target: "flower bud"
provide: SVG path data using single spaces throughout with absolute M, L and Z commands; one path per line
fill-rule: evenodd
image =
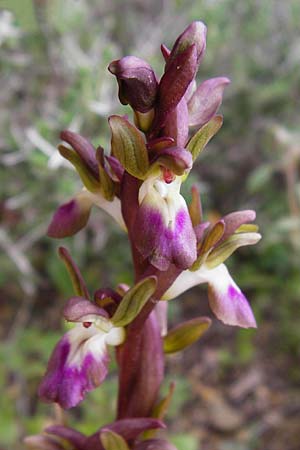
M 206 46 L 206 37 L 207 29 L 204 23 L 200 21 L 193 21 L 176 40 L 167 63 L 167 65 L 179 54 L 185 51 L 191 45 L 195 44 L 197 53 L 197 64 L 199 65 L 203 56 L 205 52 Z
M 148 63 L 141 59 L 134 56 L 127 56 L 118 60 L 114 61 L 109 65 L 108 70 L 117 77 L 119 88 L 119 98 L 121 103 L 125 105 L 128 104 L 135 110 L 141 113 L 145 113 L 152 109 L 155 103 L 158 85 L 154 71 Z
M 86 225 L 89 218 L 92 205 L 92 202 L 87 191 L 81 191 L 76 197 L 65 203 L 58 208 L 54 214 L 51 222 L 48 228 L 47 235 L 54 238 L 62 238 L 74 235 L 76 233 L 82 229 Z

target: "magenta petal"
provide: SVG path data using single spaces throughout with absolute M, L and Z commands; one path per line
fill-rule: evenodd
M 216 113 L 222 101 L 223 93 L 225 86 L 230 83 L 229 79 L 225 77 L 217 77 L 205 81 L 201 84 L 199 86 L 191 98 L 188 103 L 189 117 L 189 126 L 201 126 L 208 122 Z
M 80 348 L 73 349 L 69 337 L 72 331 L 63 336 L 56 346 L 50 358 L 46 373 L 39 387 L 39 395 L 45 402 L 55 402 L 59 403 L 61 407 L 67 409 L 76 406 L 79 402 L 83 400 L 85 394 L 101 384 L 107 374 L 108 358 L 108 354 L 106 350 L 96 359 L 91 352 L 82 353 Z M 68 362 L 68 358 L 71 352 L 79 352 L 78 361 L 74 361 Z
M 180 147 L 184 147 L 188 139 L 189 131 L 189 123 L 188 125 L 189 119 L 188 112 L 187 103 L 184 96 L 180 101 L 176 107 L 168 116 L 165 125 L 163 133 L 165 135 L 173 138 L 176 145 Z
M 76 233 L 82 229 L 86 225 L 89 218 L 90 213 L 91 209 L 91 202 L 78 196 L 75 198 L 60 206 L 56 211 L 53 216 L 50 224 L 48 228 L 47 235 L 54 238 L 62 238 L 74 235 Z
M 142 205 L 139 210 L 136 221 L 134 233 L 136 237 L 135 244 L 138 249 L 145 258 L 149 258 L 152 265 L 163 271 L 168 269 L 170 263 L 174 263 L 176 267 L 184 270 L 192 265 L 196 258 L 196 238 L 188 212 L 182 208 L 177 213 L 175 217 L 175 222 L 171 228 L 166 225 L 163 217 L 160 211 L 146 205 Z
M 244 210 L 242 211 L 238 211 L 230 213 L 224 216 L 222 219 L 225 223 L 225 231 L 221 241 L 225 240 L 230 236 L 242 225 L 254 221 L 256 217 L 256 214 L 254 210 Z
M 239 326 L 244 328 L 257 327 L 253 313 L 247 299 L 231 277 L 225 265 L 222 264 L 216 268 L 211 270 L 208 290 L 210 307 L 219 320 L 228 325 Z

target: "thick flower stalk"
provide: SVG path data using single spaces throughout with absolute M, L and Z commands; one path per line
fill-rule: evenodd
M 225 324 L 243 327 L 256 327 L 255 319 L 247 299 L 231 277 L 224 263 L 238 247 L 256 244 L 260 238 L 257 226 L 252 224 L 256 212 L 248 210 L 229 213 L 215 223 L 204 221 L 199 193 L 196 187 L 192 187 L 192 200 L 188 206 L 180 191 L 196 159 L 222 125 L 222 116 L 217 114 L 228 78 L 218 77 L 203 81 L 197 87 L 196 76 L 206 48 L 206 26 L 201 22 L 193 22 L 178 38 L 170 51 L 164 44 L 161 49 L 166 66 L 160 80 L 147 62 L 134 56 L 127 56 L 109 64 L 109 70 L 117 79 L 120 103 L 130 105 L 133 111 L 133 123 L 125 116 L 112 115 L 108 120 L 111 132 L 111 149 L 96 148 L 85 138 L 70 131 L 62 131 L 61 136 L 63 143 L 58 148 L 61 155 L 72 163 L 82 180 L 83 189 L 56 211 L 48 228 L 48 236 L 61 239 L 79 232 L 86 224 L 93 206 L 98 206 L 110 214 L 127 234 L 131 247 L 135 273 L 132 287 L 121 284 L 114 288 L 97 288 L 92 300 L 82 275 L 66 249 L 61 247 L 58 253 L 69 271 L 75 295 L 67 301 L 63 309 L 63 317 L 72 326 L 56 345 L 39 388 L 40 397 L 45 401 L 58 403 L 61 407 L 67 409 L 75 406 L 83 400 L 88 392 L 102 384 L 108 373 L 109 348 L 114 348 L 119 370 L 119 388 L 117 417 L 115 422 L 102 428 L 90 437 L 59 425 L 48 428 L 43 434 L 25 438 L 28 448 L 57 450 L 72 448 L 79 450 L 149 450 L 153 449 L 174 450 L 174 445 L 155 435 L 156 430 L 164 427 L 162 420 L 174 388 L 164 400 L 159 398 L 159 389 L 164 377 L 164 355 L 180 351 L 195 342 L 210 327 L 211 319 L 204 317 L 196 317 L 168 331 L 167 320 L 168 302 L 196 284 L 207 283 L 209 304 L 215 316 Z

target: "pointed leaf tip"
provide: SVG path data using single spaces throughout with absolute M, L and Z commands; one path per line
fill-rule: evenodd
M 210 121 L 201 127 L 194 135 L 190 140 L 186 148 L 191 152 L 193 157 L 194 162 L 198 156 L 212 138 L 220 129 L 223 123 L 223 117 L 219 115 L 213 117 Z
M 150 276 L 150 277 L 143 279 L 132 288 L 126 292 L 117 309 L 111 320 L 115 326 L 122 327 L 127 325 L 132 322 L 139 313 L 150 298 L 154 293 L 156 289 L 157 283 L 157 278 L 154 276 Z
M 149 160 L 146 145 L 142 136 L 138 129 L 127 121 L 124 117 L 114 115 L 109 118 L 109 123 L 112 134 L 111 142 L 113 155 L 116 157 L 128 173 L 137 178 L 144 179 L 145 176 L 149 168 Z
M 81 297 L 88 299 L 90 298 L 88 290 L 84 280 L 78 267 L 73 260 L 70 254 L 66 248 L 61 246 L 58 250 L 59 256 L 63 262 L 68 272 L 72 282 L 73 287 L 75 294 Z
M 199 317 L 182 323 L 171 330 L 169 332 L 164 338 L 164 353 L 175 353 L 180 351 L 191 345 L 199 339 L 211 325 L 211 320 L 206 317 Z

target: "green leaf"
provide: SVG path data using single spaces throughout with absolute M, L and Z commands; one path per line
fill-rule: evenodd
M 213 117 L 210 121 L 201 127 L 190 140 L 186 148 L 191 152 L 193 157 L 193 162 L 195 160 L 211 139 L 219 130 L 223 124 L 223 120 L 222 116 L 218 115 Z
M 110 430 L 103 430 L 100 435 L 100 440 L 105 450 L 130 450 L 126 442 L 122 436 Z
M 133 321 L 156 290 L 157 280 L 156 276 L 152 276 L 142 280 L 138 283 L 125 294 L 116 311 L 111 320 L 115 326 L 122 327 L 127 325 Z
M 149 167 L 149 161 L 147 149 L 143 137 L 136 127 L 131 124 L 124 118 L 120 116 L 114 115 L 109 118 L 112 135 L 111 143 L 113 155 L 118 159 L 128 173 L 137 178 L 144 179 Z
M 192 344 L 198 340 L 211 325 L 211 320 L 206 317 L 200 317 L 182 323 L 171 330 L 164 338 L 163 344 L 165 353 L 175 353 L 180 351 L 184 349 Z

